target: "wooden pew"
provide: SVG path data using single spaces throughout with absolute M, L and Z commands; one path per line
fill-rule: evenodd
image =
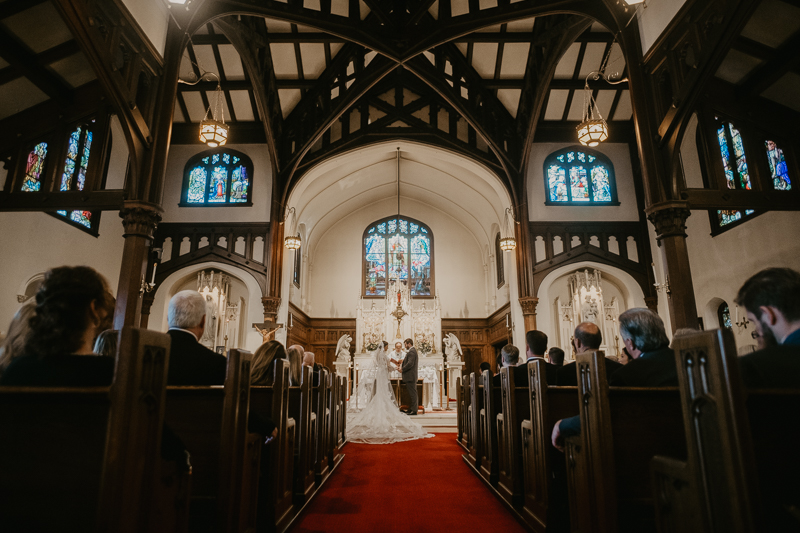
M 319 485 L 330 474 L 329 451 L 329 443 L 331 438 L 332 412 L 330 407 L 329 386 L 329 371 L 323 366 L 319 371 L 319 384 L 312 389 L 312 408 L 317 420 L 317 429 L 314 447 L 314 462 L 315 482 Z
M 180 386 L 167 386 L 166 421 L 183 441 L 192 457 L 193 477 L 190 510 L 190 531 L 239 532 L 241 522 L 251 524 L 255 522 L 252 494 L 248 491 L 253 485 L 244 486 L 243 474 L 246 467 L 252 468 L 254 460 L 251 453 L 260 453 L 260 447 L 253 445 L 255 437 L 247 432 L 250 389 L 250 364 L 252 356 L 249 352 L 234 349 L 229 352 L 225 385 L 208 387 Z
M 473 468 L 478 472 L 480 467 L 480 459 L 482 454 L 481 445 L 482 441 L 480 427 L 480 407 L 481 403 L 478 399 L 482 397 L 483 391 L 483 387 L 481 378 L 479 374 L 471 373 L 469 377 L 469 387 L 470 399 L 468 409 L 468 453 L 465 457 Z
M 311 409 L 312 373 L 311 367 L 303 366 L 302 371 L 302 380 L 300 386 L 293 386 L 289 388 L 289 416 L 295 420 L 296 426 L 296 437 L 294 451 L 294 504 L 301 506 L 308 500 L 313 491 L 315 483 L 315 477 L 313 456 L 316 433 L 316 417 Z
M 649 465 L 654 455 L 663 454 L 683 458 L 687 455 L 678 388 L 608 387 L 605 372 L 605 359 L 602 351 L 577 354 L 578 400 L 582 430 L 580 436 L 567 439 L 567 475 L 569 486 L 570 519 L 572 531 L 589 532 L 642 532 L 655 530 L 655 512 Z
M 467 437 L 466 434 L 466 424 L 465 397 L 463 379 L 459 376 L 456 380 L 456 399 L 457 421 L 457 435 L 456 439 L 459 445 L 466 451 L 468 451 L 466 444 Z
M 546 368 L 543 361 L 536 360 L 527 364 L 530 405 L 529 409 L 530 417 L 522 421 L 521 428 L 523 447 L 524 499 L 522 514 L 526 522 L 535 532 L 556 531 L 568 531 L 568 503 L 562 500 L 566 495 L 566 478 L 564 454 L 552 446 L 551 439 L 552 429 L 557 421 L 574 415 L 577 395 L 577 387 L 566 387 L 548 386 L 546 379 Z
M 296 431 L 296 421 L 288 417 L 289 389 L 289 362 L 278 358 L 274 363 L 274 381 L 272 387 L 258 386 L 251 387 L 250 408 L 251 412 L 273 421 L 278 431 L 276 439 L 262 448 L 256 523 L 258 531 L 285 530 L 294 516 L 293 488 L 294 447 Z
M 800 475 L 800 464 L 795 453 L 800 434 L 796 416 L 800 409 L 800 390 L 745 390 L 740 379 L 737 353 L 732 331 L 725 329 L 697 333 L 674 340 L 688 449 L 687 461 L 666 457 L 657 457 L 652 461 L 654 490 L 660 494 L 657 516 L 659 531 L 670 532 L 730 531 L 737 532 L 800 530 L 800 519 L 790 517 L 783 507 L 786 502 L 798 506 L 797 480 Z
M 150 518 L 154 512 L 154 494 L 160 493 L 161 443 L 170 339 L 164 334 L 127 327 L 120 332 L 114 380 L 110 387 L 66 387 L 54 388 L 32 387 L 0 387 L 0 531 L 87 531 L 142 532 L 151 530 Z
M 332 423 L 330 439 L 330 443 L 328 447 L 328 461 L 331 471 L 340 463 L 344 455 L 340 452 L 345 443 L 346 404 L 347 382 L 346 378 L 338 375 L 333 371 L 331 374 L 331 386 L 330 393 L 332 409 Z
M 523 503 L 524 477 L 522 465 L 522 451 L 521 428 L 522 421 L 530 417 L 527 380 L 520 383 L 515 383 L 515 371 L 518 367 L 506 367 L 501 369 L 502 395 L 502 412 L 497 415 L 498 453 L 498 490 L 502 498 L 513 507 L 521 507 Z
M 498 415 L 502 413 L 502 388 L 494 386 L 491 372 L 486 370 L 482 373 L 483 393 L 481 398 L 480 423 L 481 446 L 480 471 L 481 476 L 491 485 L 496 486 L 498 482 L 499 467 L 498 446 Z

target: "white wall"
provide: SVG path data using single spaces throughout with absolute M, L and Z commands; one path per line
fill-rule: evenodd
M 529 208 L 529 220 L 534 221 L 638 221 L 639 217 L 637 208 L 629 148 L 626 143 L 605 143 L 593 149 L 607 156 L 613 162 L 619 206 L 545 206 L 547 200 L 543 165 L 546 158 L 552 153 L 563 148 L 575 146 L 578 150 L 580 145 L 563 143 L 535 143 L 532 148 L 527 181 Z
M 123 3 L 133 17 L 146 35 L 154 47 L 163 58 L 166 39 L 169 15 L 166 4 L 163 0 L 123 0 Z M 184 9 L 184 6 L 175 5 L 174 9 Z
M 643 51 L 645 55 L 649 49 L 676 15 L 686 0 L 647 0 L 646 6 L 640 7 L 637 15 Z
M 311 270 L 304 283 L 310 283 L 309 298 L 309 315 L 316 317 L 334 317 L 351 318 L 355 316 L 357 302 L 362 289 L 362 238 L 364 230 L 373 222 L 392 213 L 397 201 L 391 199 L 361 208 L 336 223 L 322 236 L 314 250 L 308 251 Z M 474 237 L 456 220 L 434 207 L 410 200 L 404 200 L 402 214 L 419 220 L 429 226 L 434 236 L 434 255 L 435 287 L 441 299 L 443 318 L 485 318 L 487 297 L 483 261 L 483 250 Z
M 249 156 L 253 163 L 253 182 L 251 192 L 253 207 L 180 207 L 184 168 L 191 157 L 208 149 L 203 145 L 175 145 L 170 148 L 164 187 L 163 205 L 164 211 L 163 222 L 268 222 L 270 217 L 269 207 L 271 202 L 272 180 L 272 171 L 267 149 L 262 145 L 229 145 L 225 147 L 244 153 Z
M 0 251 L 0 272 L 4 278 L 0 288 L 0 332 L 5 333 L 14 314 L 20 305 L 17 300 L 17 294 L 23 293 L 25 282 L 35 275 L 54 267 L 85 265 L 93 267 L 109 281 L 112 292 L 116 293 L 119 277 L 124 240 L 122 223 L 116 211 L 102 213 L 98 238 L 45 213 L 0 213 Z

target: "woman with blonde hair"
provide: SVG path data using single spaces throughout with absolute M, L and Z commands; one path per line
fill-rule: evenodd
M 274 363 L 276 359 L 287 359 L 287 354 L 283 344 L 275 340 L 271 340 L 259 346 L 255 351 L 253 355 L 251 370 L 251 385 L 266 386 L 272 386 L 274 382 Z
M 94 344 L 94 348 L 93 350 L 95 354 L 111 357 L 116 357 L 117 352 L 119 331 L 115 330 L 104 330 L 97 338 Z
M 292 345 L 287 351 L 287 355 L 289 363 L 290 385 L 293 386 L 300 386 L 302 378 L 302 363 L 304 355 L 304 351 L 302 347 L 298 345 Z
M 25 343 L 27 335 L 30 330 L 30 319 L 34 316 L 36 307 L 35 302 L 31 300 L 20 308 L 14 316 L 9 326 L 8 333 L 0 346 L 0 375 L 7 368 L 10 363 L 22 353 Z

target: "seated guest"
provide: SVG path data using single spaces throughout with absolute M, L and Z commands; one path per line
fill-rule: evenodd
M 502 365 L 504 367 L 515 367 L 519 364 L 520 354 L 519 350 L 515 345 L 507 344 L 501 349 Z M 501 386 L 501 376 L 498 372 L 493 378 L 493 386 Z
M 320 365 L 315 363 L 315 354 L 312 352 L 304 351 L 302 366 L 307 366 L 312 369 L 313 379 L 313 386 L 319 386 L 319 381 Z
M 546 375 L 546 380 L 548 384 L 553 385 L 557 384 L 559 367 L 546 361 L 544 355 L 547 350 L 547 344 L 548 338 L 546 334 L 538 330 L 531 330 L 526 333 L 526 351 L 527 359 L 525 364 L 537 359 L 545 361 Z M 521 383 L 527 383 L 527 370 L 525 370 L 526 374 L 525 380 Z M 515 383 L 520 383 L 519 379 L 515 379 Z M 522 377 L 521 371 L 518 377 Z
M 564 365 L 565 353 L 561 348 L 557 347 L 551 347 L 548 353 L 549 362 L 554 365 L 561 367 Z
M 736 303 L 744 307 L 748 318 L 754 326 L 757 339 L 764 348 L 741 357 L 739 361 L 742 379 L 746 386 L 756 388 L 800 388 L 800 273 L 789 268 L 771 268 L 760 271 L 745 282 L 738 292 Z
M 694 328 L 677 328 L 673 334 L 673 341 L 678 338 L 685 337 L 694 333 L 698 333 L 698 330 Z M 672 347 L 672 343 L 670 343 L 670 347 Z
M 205 329 L 206 319 L 206 309 L 204 297 L 196 291 L 184 290 L 175 294 L 169 302 L 168 313 L 169 334 L 171 338 L 171 347 L 168 374 L 168 385 L 200 386 L 223 385 L 226 377 L 227 359 L 199 343 Z
M 115 357 L 117 353 L 117 344 L 119 331 L 115 330 L 105 330 L 96 339 L 93 350 L 97 355 L 101 355 L 109 357 Z
M 591 322 L 583 322 L 578 325 L 574 331 L 572 344 L 577 354 L 599 350 L 602 343 L 602 335 L 598 326 Z M 577 386 L 577 362 L 572 362 L 558 369 L 558 386 Z M 606 357 L 606 373 L 607 379 L 623 365 Z
M 496 371 L 494 375 L 499 375 L 500 371 L 500 370 L 503 366 L 503 360 L 502 353 L 498 353 L 496 357 Z
M 105 279 L 92 268 L 80 266 L 54 268 L 47 272 L 36 297 L 35 315 L 28 320 L 30 329 L 20 355 L 13 360 L 0 379 L 2 385 L 51 386 L 109 386 L 114 374 L 115 359 L 95 356 L 93 349 L 94 340 L 113 314 L 113 299 Z
M 30 319 L 34 315 L 36 307 L 35 302 L 29 301 L 20 308 L 15 314 L 9 326 L 7 335 L 0 346 L 0 376 L 11 362 L 21 354 L 24 347 L 27 335 L 30 330 Z
M 302 374 L 302 364 L 304 353 L 303 347 L 299 345 L 292 345 L 287 351 L 288 360 L 290 364 L 289 375 L 290 373 L 290 386 L 298 386 L 301 384 Z
M 632 361 L 633 359 L 627 351 L 627 348 L 623 347 L 619 357 L 618 358 L 618 362 L 623 365 L 625 365 Z
M 274 361 L 278 359 L 287 359 L 286 351 L 283 345 L 278 341 L 272 340 L 260 345 L 253 354 L 251 369 L 251 385 L 266 386 L 272 386 L 274 382 Z
M 644 308 L 633 308 L 619 315 L 620 335 L 629 354 L 636 359 L 618 369 L 608 378 L 610 386 L 653 387 L 678 386 L 677 367 L 674 353 L 669 347 L 669 340 L 662 320 L 655 312 Z M 563 452 L 562 439 L 580 433 L 580 416 L 556 421 L 552 434 L 552 444 Z
M 485 361 L 480 363 L 479 367 L 479 371 L 482 375 L 484 373 L 482 372 L 487 371 L 487 370 L 491 372 L 491 365 L 487 362 L 485 362 Z

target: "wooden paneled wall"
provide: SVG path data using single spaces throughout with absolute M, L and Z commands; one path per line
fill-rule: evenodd
M 296 344 L 303 346 L 305 350 L 313 352 L 316 357 L 316 362 L 327 367 L 332 371 L 335 369 L 333 364 L 336 357 L 335 351 L 339 338 L 345 334 L 349 334 L 354 340 L 356 336 L 356 318 L 310 318 L 301 310 L 290 303 L 289 310 L 292 316 L 287 338 L 287 347 Z M 355 340 L 351 344 L 351 354 L 355 349 Z
M 509 342 L 510 333 L 506 325 L 506 316 L 510 311 L 510 305 L 506 304 L 487 318 L 483 319 L 442 319 L 442 336 L 452 333 L 457 336 L 461 344 L 465 365 L 463 373 L 467 375 L 473 372 L 478 372 L 480 363 L 484 361 L 490 363 L 492 370 L 496 372 L 495 363 L 496 354 L 495 346 L 502 346 Z M 525 349 L 524 345 L 519 347 L 522 353 Z

